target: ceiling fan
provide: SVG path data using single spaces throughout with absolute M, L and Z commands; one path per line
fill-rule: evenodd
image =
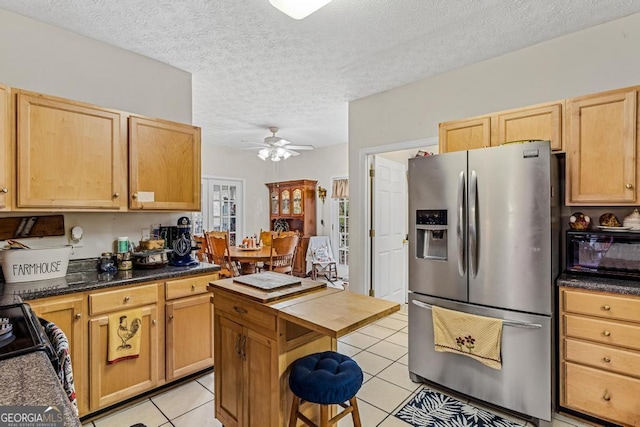
M 253 143 L 259 146 L 257 147 L 252 147 L 247 149 L 259 149 L 258 155 L 262 160 L 266 160 L 268 158 L 273 161 L 279 161 L 282 159 L 286 159 L 292 156 L 297 156 L 301 153 L 293 150 L 312 150 L 315 148 L 311 145 L 291 145 L 290 141 L 275 135 L 280 128 L 273 126 L 268 128 L 271 133 L 272 131 L 272 136 L 265 137 L 263 143 Z

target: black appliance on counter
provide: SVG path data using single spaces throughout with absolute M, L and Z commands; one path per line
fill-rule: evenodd
M 198 249 L 194 247 L 191 231 L 191 222 L 188 217 L 180 217 L 177 222 L 177 230 L 178 234 L 176 239 L 172 243 L 171 249 L 173 249 L 173 251 L 169 264 L 173 266 L 185 267 L 197 265 L 200 263 L 191 254 L 193 250 Z
M 567 249 L 566 266 L 566 272 L 631 279 L 640 279 L 640 232 L 624 230 L 616 231 L 587 231 L 567 230 Z
M 0 306 L 0 360 L 15 357 L 36 351 L 43 351 L 49 358 L 56 372 L 59 372 L 60 367 L 58 358 L 44 330 L 37 317 L 33 312 L 28 304 L 20 303 L 5 305 Z

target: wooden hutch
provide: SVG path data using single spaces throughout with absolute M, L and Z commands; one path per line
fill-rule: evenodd
M 286 225 L 290 231 L 298 231 L 301 237 L 296 252 L 293 274 L 303 278 L 306 274 L 306 254 L 310 236 L 316 235 L 316 187 L 317 181 L 311 180 L 293 180 L 264 184 L 269 188 L 270 226 L 271 231 L 278 231 L 279 224 Z

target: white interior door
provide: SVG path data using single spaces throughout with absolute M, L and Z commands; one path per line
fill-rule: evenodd
M 373 188 L 374 205 L 373 220 L 375 233 L 372 244 L 373 258 L 373 279 L 375 296 L 400 303 L 405 303 L 407 294 L 407 252 L 406 248 L 407 212 L 407 189 L 406 166 L 401 163 L 392 161 L 376 154 L 373 158 L 374 171 Z

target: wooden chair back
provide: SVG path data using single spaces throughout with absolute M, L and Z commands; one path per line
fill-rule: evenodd
M 281 237 L 279 236 L 272 239 L 270 258 L 268 265 L 268 269 L 271 271 L 282 273 L 292 274 L 296 251 L 296 247 L 298 243 L 298 236 L 295 234 Z
M 234 277 L 238 275 L 234 273 L 233 264 L 230 257 L 229 244 L 229 236 L 228 232 L 222 231 L 206 231 L 204 234 L 210 253 L 211 262 L 215 264 L 220 265 L 221 269 L 219 273 L 221 277 Z
M 299 236 L 299 232 L 297 231 L 281 231 L 280 233 L 279 231 L 278 237 L 293 236 L 293 235 L 298 236 Z
M 267 231 L 260 230 L 260 241 L 263 246 L 271 246 L 272 239 L 277 236 L 277 233 L 274 231 L 265 230 Z
M 204 262 L 211 262 L 211 256 L 207 241 L 204 236 L 193 236 L 194 241 L 199 249 L 197 250 L 196 255 L 199 261 Z

